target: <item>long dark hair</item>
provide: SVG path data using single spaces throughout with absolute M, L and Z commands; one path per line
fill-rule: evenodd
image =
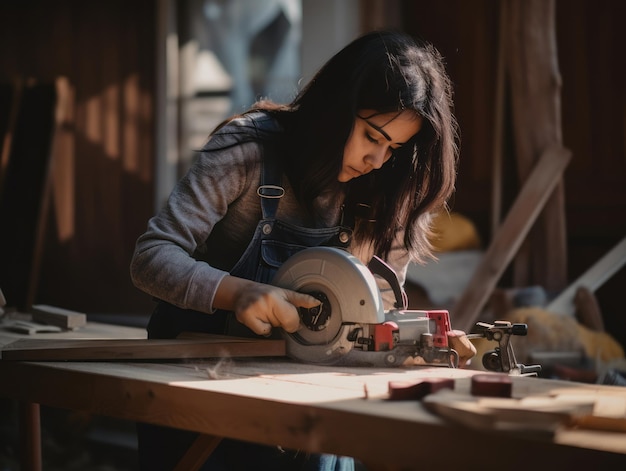
M 377 31 L 361 36 L 341 50 L 326 63 L 289 105 L 278 105 L 268 102 L 258 102 L 252 110 L 263 109 L 276 116 L 287 132 L 282 154 L 284 169 L 301 203 L 311 210 L 314 198 L 327 188 L 347 186 L 348 201 L 356 200 L 371 206 L 370 223 L 359 224 L 355 233 L 356 240 L 372 242 L 376 254 L 385 257 L 389 252 L 398 229 L 405 229 L 404 243 L 418 261 L 431 254 L 429 241 L 431 213 L 445 206 L 454 189 L 458 151 L 457 142 L 457 127 L 453 112 L 451 83 L 446 73 L 442 57 L 432 45 L 399 32 Z M 359 110 L 375 110 L 380 113 L 414 110 L 423 118 L 422 128 L 409 145 L 403 145 L 383 167 L 345 184 L 338 184 L 337 178 L 342 165 L 343 151 Z

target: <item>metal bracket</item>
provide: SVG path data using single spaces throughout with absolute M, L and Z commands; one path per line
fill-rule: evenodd
M 492 324 L 481 322 L 476 323 L 475 328 L 475 333 L 468 334 L 468 338 L 484 338 L 498 342 L 498 347 L 485 353 L 482 359 L 483 366 L 490 371 L 522 375 L 537 375 L 541 370 L 541 365 L 524 365 L 517 362 L 510 340 L 511 335 L 527 336 L 528 328 L 527 324 L 517 323 L 513 324 L 507 321 L 497 321 Z

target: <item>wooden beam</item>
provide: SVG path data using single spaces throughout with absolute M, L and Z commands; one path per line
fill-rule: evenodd
M 253 339 L 208 335 L 202 338 L 170 339 L 117 339 L 113 340 L 97 339 L 82 340 L 66 339 L 21 339 L 5 346 L 1 352 L 3 361 L 9 360 L 30 361 L 94 361 L 194 359 L 220 357 L 241 357 L 286 356 L 285 340 Z
M 547 306 L 545 310 L 558 314 L 570 315 L 571 316 L 575 314 L 575 308 L 574 301 L 577 290 L 582 287 L 586 288 L 594 292 L 626 263 L 626 237 L 625 237 L 617 244 L 603 257 L 599 260 L 573 283 L 568 287 Z
M 489 246 L 469 283 L 451 311 L 452 323 L 455 328 L 469 332 L 477 320 L 481 311 L 501 276 L 521 245 L 557 184 L 561 181 L 562 175 L 571 158 L 571 154 L 566 148 L 554 146 L 545 150 L 517 197 L 512 207 Z
M 174 471 L 193 471 L 200 470 L 213 451 L 216 449 L 223 438 L 206 434 L 200 434 L 178 463 Z
M 520 184 L 524 183 L 544 150 L 551 146 L 562 146 L 561 93 L 562 78 L 559 70 L 555 22 L 556 0 L 506 0 L 502 6 L 506 5 L 507 25 L 507 53 L 516 162 Z M 548 291 L 559 291 L 565 288 L 567 281 L 567 243 L 565 217 L 565 200 L 563 184 L 559 181 L 528 236 L 518 251 L 513 266 L 513 285 L 518 286 L 542 285 Z
M 490 236 L 493 237 L 497 231 L 502 217 L 503 155 L 503 150 L 506 94 L 505 93 L 506 76 L 505 71 L 507 48 L 507 35 L 505 34 L 507 26 L 507 2 L 500 2 L 500 11 L 498 27 L 498 46 L 496 80 L 495 97 L 493 138 L 492 177 L 491 214 L 491 231 Z
M 43 470 L 42 463 L 41 430 L 40 409 L 40 405 L 35 403 L 20 401 L 18 406 L 20 419 L 20 434 L 22 447 L 20 451 L 22 469 L 26 471 L 39 471 Z

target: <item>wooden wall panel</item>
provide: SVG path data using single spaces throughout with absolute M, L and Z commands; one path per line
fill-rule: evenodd
M 488 241 L 490 225 L 490 188 L 492 176 L 492 133 L 494 117 L 494 102 L 496 85 L 498 4 L 497 0 L 474 0 L 470 2 L 459 0 L 418 0 L 404 2 L 404 29 L 409 33 L 432 42 L 443 55 L 454 86 L 454 103 L 461 134 L 461 153 L 457 191 L 452 203 L 453 207 L 476 223 L 483 240 Z
M 563 77 L 562 99 L 563 138 L 565 145 L 573 151 L 574 157 L 566 174 L 565 184 L 569 249 L 570 276 L 574 280 L 598 260 L 626 235 L 626 70 L 623 65 L 624 49 L 626 42 L 626 3 L 619 0 L 560 0 L 557 4 L 557 37 L 561 70 Z M 626 267 L 624 267 L 596 292 L 604 318 L 606 328 L 626 347 L 626 317 L 623 313 L 623 292 L 626 285 Z
M 556 7 L 557 50 L 562 78 L 562 118 L 564 146 L 572 151 L 573 157 L 564 177 L 568 254 L 568 280 L 573 281 L 614 246 L 626 233 L 626 70 L 623 66 L 623 47 L 626 42 L 626 30 L 623 25 L 626 14 L 626 4 L 619 0 L 557 0 Z M 475 0 L 468 2 L 461 0 L 406 0 L 403 6 L 404 29 L 412 34 L 429 39 L 441 50 L 446 59 L 455 88 L 455 106 L 462 133 L 461 156 L 456 196 L 452 208 L 471 218 L 488 244 L 490 236 L 490 205 L 493 132 L 499 0 Z M 622 292 L 626 282 L 626 269 L 622 269 L 597 292 L 608 330 L 626 346 L 626 319 L 622 314 Z M 519 188 L 512 158 L 510 109 L 506 109 L 503 211 L 508 208 Z M 508 272 L 503 278 L 504 285 L 512 279 Z
M 155 55 L 156 2 L 150 0 L 91 2 L 79 0 L 9 0 L 0 2 L 0 80 L 7 83 L 19 75 L 52 81 L 59 75 L 66 75 L 74 89 L 76 105 L 69 149 L 53 170 L 55 186 L 38 301 L 93 312 L 148 311 L 152 303 L 129 283 L 128 266 L 134 243 L 153 211 Z M 570 280 L 574 280 L 626 234 L 626 77 L 622 63 L 626 32 L 623 26 L 626 4 L 620 0 L 557 0 L 556 14 L 559 63 L 562 75 L 563 143 L 574 155 L 565 175 L 566 209 Z M 499 0 L 405 0 L 401 12 L 405 31 L 431 40 L 443 53 L 455 86 L 455 102 L 462 135 L 458 188 L 452 207 L 474 220 L 485 242 L 489 242 L 497 43 Z M 626 317 L 621 315 L 621 291 L 626 281 L 624 269 L 598 293 L 609 330 L 622 333 L 622 343 L 626 344 Z M 510 161 L 505 161 L 504 211 L 518 192 L 516 171 Z M 505 126 L 505 149 L 510 150 L 510 123 Z
M 626 30 L 623 25 L 626 18 L 626 4 L 617 0 L 601 0 L 595 1 L 574 0 L 560 3 L 561 8 L 557 10 L 561 65 L 564 78 L 563 85 L 563 117 L 564 139 L 575 151 L 576 156 L 567 175 L 567 198 L 570 235 L 576 238 L 607 238 L 616 242 L 626 234 L 626 72 L 623 63 Z
M 66 76 L 73 88 L 75 105 L 67 149 L 53 164 L 53 200 L 44 252 L 37 302 L 90 312 L 149 312 L 151 301 L 131 285 L 128 268 L 134 244 L 153 211 L 154 124 L 155 62 L 155 16 L 156 2 L 146 0 L 129 2 L 114 0 L 104 2 L 23 0 L 0 3 L 0 79 L 4 82 L 18 76 L 35 78 L 42 81 L 52 81 L 59 76 Z

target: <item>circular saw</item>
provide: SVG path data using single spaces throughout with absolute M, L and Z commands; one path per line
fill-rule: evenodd
M 354 256 L 341 249 L 326 247 L 315 247 L 302 250 L 291 257 L 280 267 L 271 284 L 276 286 L 308 294 L 320 300 L 320 304 L 313 308 L 299 308 L 300 329 L 293 333 L 284 333 L 288 355 L 299 361 L 324 364 L 354 364 L 395 366 L 405 364 L 417 364 L 456 367 L 458 363 L 458 354 L 448 346 L 446 333 L 450 328 L 448 311 L 406 311 L 406 298 L 394 271 L 378 257 L 374 257 L 367 266 Z M 394 292 L 396 298 L 395 309 L 385 310 L 378 284 L 385 281 Z

